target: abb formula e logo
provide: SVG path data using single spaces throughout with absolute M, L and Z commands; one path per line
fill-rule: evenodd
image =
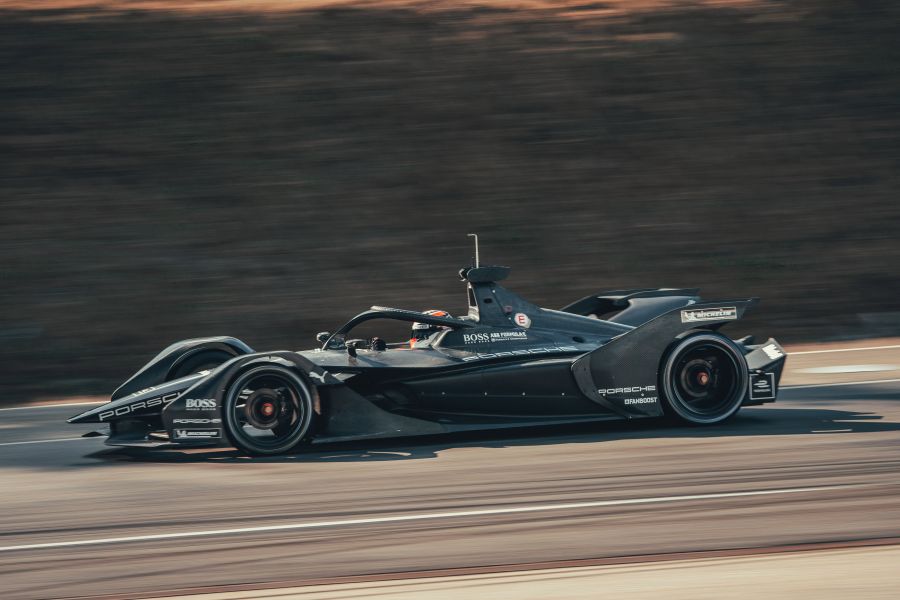
M 770 372 L 763 373 L 753 373 L 750 377 L 750 390 L 749 394 L 751 400 L 767 400 L 775 398 L 775 374 Z

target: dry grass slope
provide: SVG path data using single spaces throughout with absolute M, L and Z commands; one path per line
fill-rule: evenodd
M 900 9 L 890 3 L 795 0 L 783 2 L 477 2 L 254 2 L 237 11 L 234 2 L 0 1 L 0 254 L 3 258 L 0 327 L 3 388 L 23 393 L 106 391 L 167 343 L 190 336 L 229 333 L 261 348 L 310 346 L 313 334 L 372 304 L 459 310 L 465 301 L 454 271 L 470 256 L 465 232 L 481 232 L 485 258 L 515 267 L 509 286 L 550 307 L 603 288 L 700 285 L 708 295 L 761 295 L 765 302 L 745 329 L 797 339 L 834 337 L 862 331 L 857 314 L 897 311 L 900 215 L 897 199 L 900 152 Z

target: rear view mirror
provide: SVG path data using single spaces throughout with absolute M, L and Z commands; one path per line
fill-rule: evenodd
M 316 335 L 316 339 L 319 343 L 323 343 L 325 342 L 331 337 L 331 333 L 327 331 L 322 331 L 324 332 L 320 332 Z

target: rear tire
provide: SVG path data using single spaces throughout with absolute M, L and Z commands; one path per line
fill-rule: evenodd
M 248 455 L 274 455 L 290 451 L 305 439 L 310 430 L 314 415 L 313 404 L 313 389 L 296 373 L 286 368 L 275 365 L 267 365 L 250 369 L 240 374 L 228 387 L 222 411 L 226 433 L 234 446 Z
M 677 343 L 662 364 L 660 385 L 666 412 L 684 422 L 696 425 L 706 425 L 720 423 L 733 416 L 739 410 L 745 396 L 748 384 L 748 368 L 743 354 L 731 340 L 724 336 L 714 333 L 700 333 L 686 338 Z

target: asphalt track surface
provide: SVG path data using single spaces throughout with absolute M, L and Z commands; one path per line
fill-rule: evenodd
M 664 422 L 624 423 L 334 445 L 291 456 L 250 460 L 230 451 L 130 451 L 105 447 L 101 439 L 76 437 L 91 428 L 66 425 L 63 419 L 83 409 L 74 405 L 0 410 L 0 599 L 51 598 L 124 593 L 151 593 L 184 588 L 277 582 L 293 584 L 351 576 L 592 559 L 715 551 L 900 537 L 900 371 L 900 347 L 869 351 L 800 355 L 789 359 L 789 381 L 802 386 L 823 386 L 831 376 L 846 385 L 785 389 L 776 405 L 745 409 L 729 423 L 707 428 L 678 427 Z M 814 369 L 851 366 L 834 376 Z

